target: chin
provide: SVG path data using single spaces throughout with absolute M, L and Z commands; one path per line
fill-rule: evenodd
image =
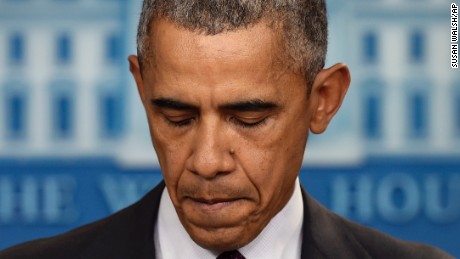
M 248 229 L 242 226 L 226 228 L 211 229 L 209 230 L 195 227 L 186 227 L 187 231 L 194 242 L 206 249 L 220 252 L 233 250 L 238 249 L 246 245 L 252 241 L 259 233 L 255 233 L 252 235 L 248 233 Z

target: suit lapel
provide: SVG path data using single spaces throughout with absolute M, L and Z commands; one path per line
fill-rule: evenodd
M 97 236 L 91 246 L 82 254 L 81 258 L 88 259 L 98 259 L 105 258 L 116 259 L 120 258 L 155 259 L 155 247 L 153 237 L 155 224 L 156 224 L 159 207 L 162 192 L 165 186 L 163 181 L 158 185 L 138 202 L 108 218 L 108 222 L 104 224 L 102 229 L 100 230 L 101 234 Z
M 302 187 L 302 193 L 304 206 L 303 235 L 301 259 L 332 258 L 340 258 L 345 259 L 350 258 L 371 258 L 366 251 L 359 243 L 348 228 L 344 219 L 335 214 L 321 205 L 306 193 Z

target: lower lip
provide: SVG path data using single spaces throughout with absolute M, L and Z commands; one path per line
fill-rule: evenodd
M 212 203 L 207 203 L 195 200 L 192 199 L 191 201 L 197 206 L 201 209 L 207 211 L 215 211 L 223 209 L 226 207 L 231 206 L 237 203 L 240 200 L 232 200 L 220 202 Z

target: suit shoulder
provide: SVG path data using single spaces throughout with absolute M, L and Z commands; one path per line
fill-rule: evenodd
M 337 214 L 323 206 L 305 192 L 303 192 L 304 208 L 305 213 L 303 230 L 306 237 L 309 238 L 320 253 L 320 258 L 371 258 L 375 259 L 384 258 L 393 258 L 397 259 L 402 258 L 426 259 L 431 258 L 453 258 L 453 257 L 437 248 L 424 244 L 413 242 L 403 241 L 376 230 L 351 221 Z
M 113 215 L 92 223 L 79 227 L 68 232 L 51 237 L 38 239 L 16 245 L 0 252 L 0 258 L 4 259 L 25 258 L 77 258 L 81 251 L 83 251 L 98 234 L 112 219 Z
M 62 234 L 46 238 L 37 239 L 14 246 L 0 252 L 0 259 L 31 258 L 79 258 L 79 256 L 87 247 L 91 245 L 94 240 L 97 239 L 100 234 L 109 230 L 126 216 L 124 215 L 128 213 L 134 205 L 133 205 L 105 218 L 99 220 L 79 227 Z
M 118 212 L 105 218 L 99 220 L 82 226 L 65 233 L 56 236 L 34 240 L 14 246 L 0 252 L 0 259 L 33 258 L 70 258 L 68 259 L 77 258 L 89 250 L 95 250 L 103 252 L 113 249 L 113 245 L 121 247 L 120 243 L 128 237 L 133 237 L 140 229 L 149 228 L 153 229 L 152 225 L 154 220 L 155 210 L 155 204 L 159 202 L 159 198 L 164 185 L 160 184 L 157 187 L 145 196 L 141 200 Z M 144 231 L 150 232 L 148 229 Z
M 384 233 L 348 220 L 340 217 L 347 229 L 347 230 L 355 239 L 369 254 L 373 258 L 411 258 L 426 259 L 431 258 L 450 259 L 454 257 L 435 247 L 421 243 L 400 240 Z

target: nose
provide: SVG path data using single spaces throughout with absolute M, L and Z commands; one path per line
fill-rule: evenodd
M 201 121 L 198 126 L 197 130 L 195 132 L 195 137 L 193 141 L 193 146 L 192 153 L 187 162 L 187 169 L 200 176 L 207 179 L 211 179 L 219 175 L 228 174 L 236 169 L 235 155 L 229 150 L 233 149 L 230 144 L 231 142 L 231 137 L 228 132 L 221 128 L 218 121 L 215 121 Z

